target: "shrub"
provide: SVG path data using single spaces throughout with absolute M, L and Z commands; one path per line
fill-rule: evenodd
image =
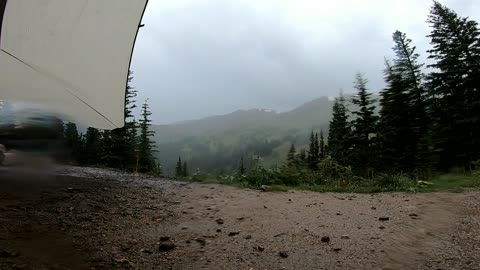
M 319 164 L 319 171 L 320 175 L 323 179 L 331 181 L 335 181 L 345 183 L 352 181 L 354 175 L 352 171 L 351 167 L 347 167 L 339 165 L 331 156 L 326 156 Z
M 386 191 L 415 191 L 417 186 L 416 181 L 402 174 L 391 175 L 387 174 L 380 174 L 372 179 L 372 185 L 376 185 Z

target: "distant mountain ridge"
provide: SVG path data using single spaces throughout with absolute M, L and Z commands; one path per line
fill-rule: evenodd
M 309 134 L 313 130 L 318 131 L 322 129 L 327 132 L 329 122 L 331 118 L 333 103 L 333 98 L 322 97 L 306 103 L 290 111 L 277 113 L 271 110 L 262 109 L 240 110 L 224 115 L 218 115 L 196 120 L 192 120 L 166 125 L 154 125 L 153 128 L 156 132 L 155 140 L 158 146 L 158 156 L 167 173 L 171 173 L 173 167 L 179 155 L 191 164 L 189 168 L 197 168 L 203 171 L 234 171 L 237 163 L 241 156 L 248 157 L 254 155 L 261 155 L 266 164 L 272 164 L 284 158 L 290 144 L 294 143 L 299 147 L 306 144 Z

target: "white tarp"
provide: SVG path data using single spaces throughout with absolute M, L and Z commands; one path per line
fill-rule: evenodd
M 127 76 L 135 39 L 147 0 L 0 0 L 0 5 L 6 3 L 0 30 L 0 99 L 15 101 L 29 102 L 46 107 L 51 112 L 63 114 L 87 126 L 109 129 L 122 127 L 124 123 L 124 107 Z M 0 6 L 0 21 L 2 16 Z

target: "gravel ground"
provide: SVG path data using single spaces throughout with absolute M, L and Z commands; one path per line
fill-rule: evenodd
M 375 194 L 345 194 L 302 192 L 269 193 L 226 186 L 178 182 L 93 168 L 61 167 L 47 173 L 29 172 L 0 171 L 0 269 L 260 269 L 480 269 L 480 192 L 411 194 L 399 193 Z

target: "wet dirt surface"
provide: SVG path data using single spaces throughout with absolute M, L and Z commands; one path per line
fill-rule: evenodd
M 410 194 L 399 193 L 377 194 L 326 194 L 300 191 L 281 193 L 263 192 L 226 186 L 177 182 L 90 168 L 62 167 L 48 173 L 26 172 L 22 174 L 0 171 L 0 269 L 320 269 L 480 269 L 480 192 Z

